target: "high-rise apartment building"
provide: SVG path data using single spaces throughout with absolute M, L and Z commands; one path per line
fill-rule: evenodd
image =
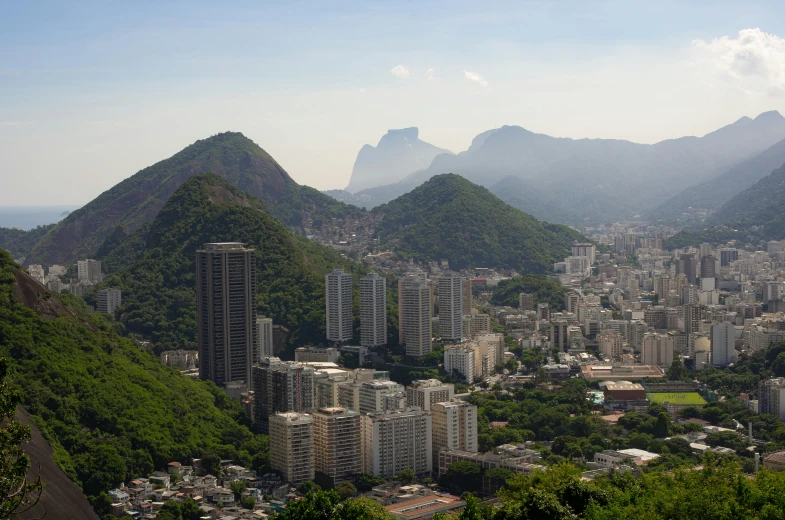
M 730 266 L 731 263 L 739 259 L 739 253 L 738 249 L 732 248 L 721 248 L 718 250 L 720 257 L 720 263 L 721 267 L 725 267 Z
M 359 390 L 359 412 L 363 414 L 405 407 L 406 399 L 403 386 L 393 381 L 385 380 L 369 381 L 361 383 Z
M 572 257 L 585 257 L 588 259 L 589 265 L 593 265 L 596 260 L 596 245 L 589 243 L 576 243 L 571 246 Z
M 759 414 L 770 414 L 785 420 L 785 378 L 775 378 L 771 379 L 759 381 L 758 410 Z
M 77 277 L 81 282 L 82 280 L 97 284 L 101 282 L 103 278 L 102 271 L 102 265 L 101 261 L 91 259 L 79 260 L 77 263 Z M 50 275 L 52 272 L 52 268 L 50 268 Z
M 470 452 L 478 452 L 477 407 L 467 402 L 456 399 L 453 400 L 435 403 L 431 409 L 432 419 L 432 453 L 433 461 L 438 465 L 438 453 L 443 450 L 460 450 Z
M 97 292 L 97 309 L 99 313 L 114 314 L 115 310 L 122 305 L 122 291 L 115 289 L 103 289 Z
M 439 318 L 438 322 L 439 330 L 439 334 L 443 340 L 454 341 L 460 341 L 463 336 L 462 319 L 463 313 L 462 278 L 457 273 L 447 273 L 438 278 L 438 286 Z
M 660 303 L 665 303 L 666 298 L 670 292 L 671 286 L 671 279 L 669 275 L 665 274 L 661 274 L 655 278 L 654 285 L 654 291 L 656 295 L 660 298 Z
M 411 469 L 416 474 L 423 474 L 432 471 L 432 424 L 431 414 L 417 408 L 403 410 L 380 412 L 361 416 L 361 445 L 363 465 L 363 472 L 372 475 L 392 478 L 404 469 Z
M 623 347 L 625 343 L 624 338 L 619 332 L 608 329 L 609 330 L 604 330 L 597 334 L 596 340 L 598 343 L 603 356 L 612 359 L 621 359 L 623 352 Z
M 478 335 L 491 333 L 491 319 L 489 314 L 472 314 L 464 317 L 464 328 L 463 333 L 465 337 L 472 338 Z
M 453 374 L 454 371 L 460 374 L 465 382 L 470 383 L 473 381 L 476 372 L 475 361 L 475 353 L 473 349 L 467 345 L 463 344 L 445 349 L 444 354 L 444 367 L 448 374 Z
M 353 336 L 352 275 L 337 269 L 325 276 L 326 298 L 326 324 L 327 340 L 333 342 L 350 342 Z
M 527 293 L 519 293 L 519 310 L 534 310 L 534 298 L 533 294 Z
M 405 344 L 404 335 L 404 328 L 403 324 L 404 320 L 405 302 L 402 296 L 405 289 L 419 282 L 424 282 L 428 285 L 429 291 L 429 298 L 430 304 L 429 315 L 433 317 L 433 304 L 434 300 L 433 293 L 433 286 L 427 278 L 424 272 L 417 270 L 413 270 L 408 273 L 398 281 L 398 286 L 399 302 L 398 306 L 399 318 L 399 344 Z
M 236 383 L 243 382 L 250 387 L 253 353 L 256 347 L 256 255 L 254 250 L 246 248 L 243 243 L 207 243 L 196 255 L 197 335 L 201 378 L 211 380 L 222 387 L 231 382 Z
M 720 323 L 712 325 L 712 341 L 711 345 L 712 363 L 715 366 L 725 366 L 736 361 L 735 339 L 735 327 L 732 322 L 724 321 Z
M 387 345 L 386 295 L 386 280 L 375 273 L 370 274 L 360 279 L 360 306 L 361 346 L 372 347 Z
M 688 283 L 695 285 L 696 283 L 697 265 L 696 258 L 694 253 L 681 253 L 677 262 L 677 274 L 684 274 Z
M 672 338 L 666 334 L 650 333 L 643 334 L 643 342 L 641 352 L 641 362 L 645 365 L 655 365 L 667 369 L 672 364 L 674 357 L 675 346 Z
M 361 443 L 361 417 L 358 412 L 339 407 L 328 407 L 319 409 L 313 414 L 314 422 L 315 452 L 315 469 L 329 478 L 334 486 L 353 479 L 362 472 Z
M 273 414 L 269 419 L 269 451 L 270 467 L 280 472 L 284 481 L 297 485 L 315 478 L 315 461 L 314 420 L 311 415 L 291 412 Z
M 432 347 L 431 292 L 428 283 L 423 279 L 412 281 L 407 281 L 403 286 L 399 296 L 402 309 L 402 324 L 401 335 L 406 348 L 406 355 L 416 357 L 421 357 L 429 353 Z
M 273 329 L 273 324 L 272 319 L 262 316 L 258 316 L 256 320 L 257 338 L 253 361 L 254 364 L 259 363 L 263 358 L 274 356 Z
M 472 283 L 471 278 L 463 278 L 462 281 L 462 314 L 465 315 L 471 314 L 473 304 Z
M 411 385 L 406 388 L 407 402 L 407 406 L 411 407 L 415 406 L 427 411 L 431 410 L 433 404 L 452 400 L 454 395 L 454 385 L 443 383 L 436 379 L 429 379 L 427 380 L 420 380 L 414 381 Z
M 254 411 L 254 420 L 262 432 L 268 432 L 268 418 L 276 413 L 289 412 L 310 412 L 314 408 L 315 372 L 313 367 L 296 362 L 283 362 L 277 357 L 262 358 L 262 361 L 253 367 Z

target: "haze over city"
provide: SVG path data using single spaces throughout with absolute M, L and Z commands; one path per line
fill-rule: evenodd
M 6 6 L 0 25 L 0 177 L 6 187 L 0 195 L 0 205 L 82 205 L 124 178 L 206 136 L 229 130 L 242 132 L 271 154 L 300 183 L 323 189 L 346 187 L 355 157 L 362 144 L 375 144 L 388 129 L 418 126 L 421 139 L 454 152 L 464 151 L 478 133 L 507 124 L 558 137 L 624 139 L 645 143 L 688 135 L 702 135 L 745 116 L 785 108 L 785 8 L 780 2 L 655 2 L 493 2 L 342 3 L 328 7 L 313 2 L 218 5 L 207 3 L 138 4 L 117 6 L 27 1 Z M 8 181 L 21 176 L 37 180 L 36 191 Z

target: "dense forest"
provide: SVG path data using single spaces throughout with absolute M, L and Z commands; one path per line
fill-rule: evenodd
M 15 228 L 0 228 L 0 248 L 4 249 L 10 253 L 12 257 L 18 259 L 26 256 L 33 247 L 55 224 L 39 226 L 30 230 L 22 230 Z
M 584 240 L 583 236 L 565 226 L 542 222 L 527 214 L 506 204 L 486 189 L 472 183 L 459 175 L 445 174 L 436 176 L 412 191 L 386 204 L 372 209 L 383 215 L 378 232 L 382 243 L 393 244 L 401 257 L 425 261 L 447 259 L 454 270 L 472 267 L 493 267 L 515 269 L 523 273 L 542 273 L 552 271 L 552 264 L 570 254 L 570 245 L 577 240 Z
M 564 308 L 566 292 L 563 286 L 558 282 L 550 278 L 540 275 L 524 275 L 501 281 L 494 289 L 491 296 L 491 303 L 502 306 L 519 307 L 519 293 L 528 293 L 533 295 L 535 308 L 538 303 L 547 303 L 552 311 L 558 311 Z
M 106 491 L 132 477 L 143 476 L 173 460 L 184 461 L 192 457 L 227 458 L 260 470 L 267 466 L 267 436 L 252 434 L 240 405 L 212 383 L 185 377 L 175 370 L 163 366 L 158 358 L 140 349 L 130 340 L 120 337 L 99 314 L 88 315 L 85 303 L 67 294 L 58 296 L 47 291 L 20 270 L 5 251 L 0 251 L 0 356 L 10 359 L 9 386 L 24 393 L 22 403 L 54 450 L 55 462 L 80 486 L 99 512 L 108 506 Z
M 128 237 L 130 244 L 122 242 L 109 257 L 118 266 L 126 266 L 106 279 L 101 286 L 120 288 L 123 292 L 122 325 L 126 331 L 153 341 L 162 349 L 194 345 L 196 325 L 195 252 L 207 242 L 240 241 L 257 251 L 257 306 L 260 313 L 273 318 L 274 322 L 290 330 L 288 345 L 321 344 L 325 334 L 324 275 L 336 267 L 355 274 L 355 286 L 365 268 L 344 258 L 336 251 L 294 234 L 267 212 L 262 202 L 245 194 L 217 176 L 200 175 L 191 178 L 176 191 L 155 219 L 144 238 L 135 233 Z M 397 336 L 396 307 L 389 310 L 391 335 Z
M 93 257 L 105 241 L 122 224 L 130 234 L 154 218 L 172 193 L 184 182 L 194 175 L 208 173 L 218 175 L 243 192 L 263 200 L 272 215 L 288 226 L 305 226 L 308 219 L 318 222 L 362 210 L 337 201 L 311 188 L 297 184 L 275 160 L 255 143 L 240 133 L 227 132 L 198 141 L 171 157 L 144 169 L 111 188 L 83 207 L 73 212 L 51 229 L 30 252 L 30 261 L 38 263 L 70 263 L 80 258 Z

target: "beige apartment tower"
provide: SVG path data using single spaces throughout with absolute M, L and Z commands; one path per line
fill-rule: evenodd
M 326 300 L 326 332 L 327 340 L 331 342 L 346 342 L 351 341 L 353 334 L 352 280 L 351 274 L 337 269 L 325 276 Z
M 333 485 L 337 485 L 343 482 L 351 480 L 362 472 L 361 446 L 361 417 L 359 413 L 339 407 L 325 407 L 314 413 L 315 462 L 315 469 L 330 478 Z
M 411 385 L 406 388 L 407 406 L 411 407 L 415 406 L 427 411 L 431 410 L 432 406 L 437 403 L 451 400 L 454 396 L 454 385 L 443 383 L 436 379 L 429 379 L 427 380 L 420 380 L 414 381 Z
M 433 460 L 438 470 L 438 453 L 443 450 L 460 450 L 470 452 L 478 452 L 477 407 L 465 401 L 454 399 L 454 400 L 436 403 L 431 407 L 432 421 L 432 446 Z
M 273 414 L 269 419 L 269 455 L 271 468 L 281 472 L 284 481 L 297 485 L 309 480 L 313 480 L 315 476 L 314 420 L 311 415 L 292 412 Z
M 402 308 L 402 326 L 401 333 L 407 356 L 422 357 L 429 353 L 432 347 L 431 339 L 432 335 L 431 308 L 431 292 L 427 281 L 420 279 L 404 285 L 399 296 Z
M 386 280 L 375 273 L 371 273 L 360 279 L 360 309 L 361 345 L 367 347 L 374 347 L 386 345 L 387 341 L 386 292 Z
M 439 313 L 438 330 L 442 340 L 459 341 L 463 338 L 463 303 L 462 280 L 459 274 L 449 273 L 438 278 L 438 291 Z
M 408 468 L 413 470 L 415 474 L 429 473 L 432 469 L 432 426 L 430 413 L 417 408 L 402 410 L 390 411 L 364 415 L 361 418 L 361 443 L 363 466 L 363 473 L 391 479 L 401 471 Z

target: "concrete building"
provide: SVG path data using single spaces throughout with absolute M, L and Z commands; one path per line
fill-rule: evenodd
M 270 357 L 275 356 L 273 338 L 273 319 L 262 316 L 257 316 L 256 322 L 257 336 L 256 347 L 254 355 L 254 364 L 259 363 L 264 357 Z
M 113 315 L 116 309 L 122 305 L 122 291 L 115 289 L 103 289 L 98 291 L 97 296 L 97 310 L 101 313 Z
M 623 352 L 623 347 L 625 343 L 624 338 L 618 331 L 610 330 L 604 330 L 597 334 L 596 340 L 598 343 L 603 356 L 612 359 L 621 359 Z
M 464 335 L 468 338 L 473 338 L 478 335 L 491 333 L 491 317 L 487 314 L 473 314 L 464 316 L 465 320 L 464 325 Z
M 315 452 L 315 470 L 329 477 L 333 485 L 352 480 L 362 472 L 361 443 L 361 417 L 359 413 L 339 407 L 328 407 L 320 409 L 313 414 L 314 422 Z
M 450 384 L 444 383 L 436 379 L 414 381 L 411 385 L 406 388 L 407 400 L 407 406 L 411 407 L 415 406 L 427 411 L 431 410 L 433 404 L 452 400 L 454 393 L 454 385 Z
M 670 293 L 671 287 L 671 279 L 669 275 L 665 274 L 661 274 L 655 278 L 654 289 L 655 294 L 656 294 L 664 304 L 665 297 Z
M 433 316 L 433 305 L 434 299 L 433 290 L 433 286 L 427 278 L 425 273 L 419 270 L 413 270 L 408 273 L 398 281 L 398 290 L 399 300 L 398 304 L 399 320 L 399 343 L 405 346 L 404 329 L 404 319 L 406 302 L 403 296 L 405 289 L 421 282 L 423 282 L 427 285 L 429 294 L 428 298 L 429 304 L 428 317 Z
M 338 349 L 334 348 L 327 348 L 308 346 L 295 349 L 295 361 L 306 363 L 318 362 L 337 363 L 340 357 L 340 353 Z
M 195 368 L 198 357 L 198 352 L 194 350 L 171 350 L 162 352 L 160 357 L 162 363 L 168 366 L 181 368 L 182 369 L 187 370 Z
M 337 269 L 325 276 L 326 299 L 326 324 L 327 340 L 333 342 L 344 342 L 351 341 L 353 334 L 352 289 L 352 275 Z
M 462 278 L 462 315 L 469 315 L 472 311 L 473 301 L 472 286 L 473 286 L 471 278 Z
M 37 281 L 42 285 L 46 284 L 45 283 L 46 279 L 43 266 L 39 264 L 29 264 L 27 271 L 30 276 Z
M 381 476 L 387 479 L 392 478 L 404 469 L 412 469 L 416 475 L 428 473 L 432 470 L 432 421 L 431 414 L 417 408 L 376 413 L 361 416 L 361 444 L 363 467 L 363 472 L 370 475 Z
M 459 274 L 449 273 L 438 278 L 438 288 L 439 316 L 438 325 L 439 334 L 443 340 L 454 341 L 460 341 L 463 337 L 463 329 L 462 325 L 463 307 L 462 279 Z
M 771 379 L 759 381 L 758 410 L 760 414 L 770 414 L 785 420 L 785 378 L 775 378 Z
M 403 385 L 392 381 L 371 381 L 363 382 L 359 388 L 359 413 L 365 414 L 387 410 L 404 408 L 406 404 L 406 396 Z
M 572 245 L 571 252 L 573 257 L 587 257 L 589 265 L 593 265 L 596 261 L 596 245 L 589 243 L 576 243 Z
M 478 448 L 477 413 L 477 407 L 465 401 L 457 399 L 453 400 L 435 403 L 432 407 L 432 449 L 434 461 L 434 470 L 438 472 L 438 454 L 443 450 L 460 450 L 470 452 L 477 452 Z
M 269 451 L 270 467 L 280 472 L 284 481 L 297 485 L 315 478 L 314 418 L 310 415 L 292 412 L 276 413 L 269 418 Z
M 375 273 L 371 273 L 360 279 L 360 306 L 361 346 L 372 347 L 387 345 L 386 286 L 386 280 Z
M 643 343 L 641 353 L 641 363 L 644 365 L 655 365 L 665 369 L 669 368 L 674 358 L 674 344 L 666 334 L 650 333 L 645 333 L 643 337 Z
M 246 388 L 250 387 L 254 351 L 257 343 L 256 332 L 256 253 L 241 243 L 207 243 L 196 255 L 197 337 L 200 363 L 199 372 L 201 378 L 211 380 L 221 387 L 231 383 L 245 382 Z
M 314 368 L 297 362 L 283 362 L 277 357 L 265 358 L 253 368 L 254 408 L 254 416 L 255 422 L 262 432 L 268 432 L 268 418 L 276 413 L 291 412 L 310 412 L 314 409 L 315 373 Z
M 488 347 L 495 350 L 494 362 L 494 366 L 504 362 L 504 352 L 506 351 L 506 347 L 504 339 L 504 334 L 498 333 L 487 333 L 485 334 L 479 334 L 474 337 L 474 341 L 481 344 L 488 344 Z
M 725 366 L 736 361 L 735 338 L 736 340 L 735 327 L 731 322 L 724 321 L 724 322 L 712 325 L 712 341 L 711 345 L 712 363 L 715 366 Z
M 467 345 L 458 345 L 444 350 L 444 367 L 448 374 L 452 374 L 457 371 L 463 378 L 465 382 L 470 383 L 473 381 L 476 372 L 475 363 L 475 353 L 473 349 Z
M 403 286 L 399 296 L 402 309 L 402 326 L 401 333 L 407 356 L 421 357 L 429 353 L 432 349 L 431 290 L 426 280 L 418 279 L 413 281 L 409 280 Z
M 443 450 L 433 456 L 438 459 L 438 476 L 444 475 L 453 463 L 466 461 L 478 464 L 484 472 L 498 468 L 506 468 L 518 474 L 527 474 L 537 471 L 547 471 L 546 467 L 532 462 L 532 455 L 517 456 L 504 450 L 499 453 L 488 452 L 484 453 L 479 453 L 460 450 Z M 495 489 L 489 479 L 483 478 L 483 493 L 492 494 Z
M 80 280 L 84 280 L 89 281 L 94 284 L 97 284 L 101 282 L 103 278 L 101 261 L 90 259 L 77 261 L 77 278 Z M 49 270 L 50 275 L 53 272 L 52 267 Z
M 494 373 L 497 362 L 497 347 L 496 343 L 473 341 L 468 343 L 469 348 L 474 352 L 474 377 L 480 377 L 484 378 L 489 377 Z
M 534 298 L 533 294 L 527 293 L 519 293 L 519 310 L 534 310 Z

